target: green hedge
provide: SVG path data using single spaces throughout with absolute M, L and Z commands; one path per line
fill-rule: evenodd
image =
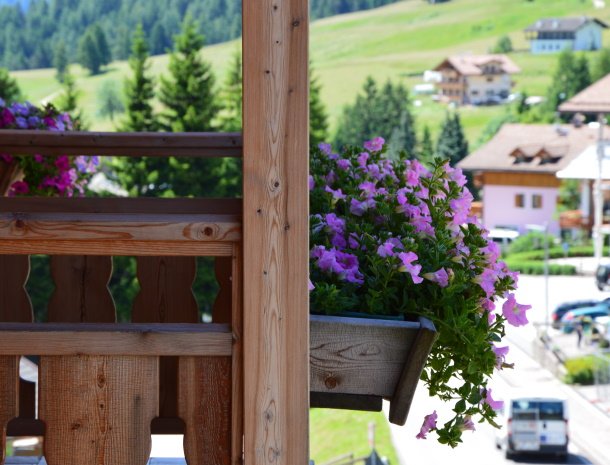
M 525 260 L 544 260 L 544 250 L 532 250 L 527 252 L 509 253 L 507 254 L 507 258 Z M 593 246 L 574 246 L 569 248 L 567 256 L 568 257 L 594 257 Z M 564 250 L 560 247 L 554 247 L 549 249 L 549 258 L 554 259 L 566 257 Z M 604 250 L 604 256 L 608 256 L 610 249 L 606 248 Z
M 515 258 L 512 256 L 505 261 L 511 271 L 518 271 L 519 273 L 533 275 L 544 275 L 544 264 L 542 261 L 526 260 L 521 259 L 521 257 Z M 577 271 L 576 267 L 572 265 L 549 264 L 549 275 L 576 275 Z
M 595 357 L 590 355 L 571 359 L 569 359 L 565 362 L 565 366 L 567 373 L 564 380 L 569 384 L 590 385 L 594 384 L 595 380 L 594 374 L 598 361 L 596 361 Z

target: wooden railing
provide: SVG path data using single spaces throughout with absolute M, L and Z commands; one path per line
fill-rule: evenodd
M 243 428 L 241 235 L 242 211 L 240 199 L 62 198 L 0 198 L 0 465 L 7 435 L 44 434 L 44 454 L 48 465 L 145 465 L 150 454 L 150 433 L 185 433 L 184 447 L 187 464 L 237 464 L 241 461 Z M 0 153 L 14 154 L 224 157 L 242 155 L 241 138 L 236 134 L 124 134 L 0 131 Z M 108 285 L 112 272 L 112 256 L 136 256 L 139 291 L 132 303 L 131 322 L 117 324 L 117 311 Z M 50 270 L 55 289 L 48 303 L 48 322 L 35 322 L 26 284 L 29 273 L 29 254 L 50 254 Z M 202 323 L 192 287 L 196 272 L 196 257 L 215 257 L 216 275 L 220 290 L 213 306 L 212 323 Z M 19 356 L 39 356 L 39 389 L 37 418 L 33 418 L 35 397 L 19 377 Z

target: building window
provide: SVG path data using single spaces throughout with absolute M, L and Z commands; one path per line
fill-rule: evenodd
M 525 198 L 524 194 L 516 194 L 515 197 L 515 207 L 518 208 L 524 208 L 525 206 Z
M 539 194 L 534 194 L 532 197 L 532 208 L 537 209 L 541 209 L 542 207 L 542 196 Z

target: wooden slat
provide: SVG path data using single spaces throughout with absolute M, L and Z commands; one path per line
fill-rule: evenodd
M 223 215 L 238 221 L 241 217 L 242 201 L 238 198 L 147 198 L 143 197 L 125 198 L 95 198 L 27 197 L 0 197 L 0 211 L 8 213 L 43 213 L 50 212 L 73 213 L 135 214 L 158 214 L 162 213 L 174 215 Z
M 10 213 L 0 213 L 0 239 L 48 241 L 54 240 L 123 241 L 135 240 L 148 241 L 185 241 L 189 242 L 238 241 L 241 236 L 241 227 L 238 219 L 230 219 L 222 215 L 174 215 L 168 214 L 146 215 L 87 213 L 32 213 L 28 214 Z
M 44 355 L 158 355 L 175 356 L 186 355 L 229 356 L 232 352 L 232 333 L 227 325 L 212 324 L 115 324 L 31 324 L 7 323 L 0 325 L 0 354 L 5 355 L 37 354 Z
M 212 321 L 216 323 L 224 323 L 231 324 L 232 320 L 232 289 L 233 257 L 216 257 L 214 264 L 215 274 L 216 280 L 219 286 L 219 290 L 214 303 L 212 311 Z
M 67 132 L 28 130 L 3 130 L 0 134 L 0 153 L 27 155 L 41 154 L 46 155 L 103 155 L 126 156 L 147 156 L 151 157 L 166 156 L 210 157 L 242 157 L 242 145 L 241 136 L 237 133 L 135 133 Z
M 48 465 L 144 465 L 148 461 L 151 447 L 150 424 L 158 412 L 158 357 L 132 357 L 76 356 L 44 357 L 40 360 L 40 416 L 46 425 L 44 452 Z
M 112 272 L 112 256 L 51 256 L 51 275 L 55 284 L 55 289 L 49 301 L 48 307 L 49 321 L 56 322 L 83 322 L 112 323 L 116 321 L 116 315 L 114 302 L 109 290 L 108 285 Z
M 435 327 L 431 321 L 425 318 L 421 317 L 419 319 L 420 327 L 412 346 L 402 373 L 395 390 L 390 403 L 389 418 L 390 422 L 403 426 L 406 421 L 417 385 L 431 349 L 438 335 Z
M 6 437 L 7 425 L 9 421 L 18 416 L 19 412 L 18 405 L 18 398 L 19 392 L 18 388 L 19 370 L 19 357 L 13 356 L 0 356 L 0 464 L 2 464 L 4 459 L 6 448 Z
M 231 315 L 233 335 L 234 339 L 232 361 L 232 418 L 231 422 L 232 436 L 232 465 L 242 465 L 244 461 L 244 347 L 242 335 L 244 331 L 243 314 L 243 247 L 237 243 L 234 248 L 232 266 L 232 295 L 231 304 L 232 308 Z
M 168 241 L 118 240 L 84 240 L 80 241 L 59 239 L 49 240 L 35 239 L 37 240 L 0 239 L 0 254 L 14 254 L 73 255 L 98 255 L 155 256 L 171 254 L 177 256 L 230 256 L 232 252 L 232 244 L 228 242 Z
M 308 377 L 308 185 L 308 0 L 260 0 L 243 2 L 243 56 L 244 212 L 244 385 L 245 461 L 250 465 L 302 465 L 308 462 L 308 410 L 309 400 Z
M 137 275 L 140 286 L 140 291 L 134 301 L 132 317 L 132 322 L 161 323 L 195 323 L 199 321 L 197 303 L 193 293 L 192 287 L 196 274 L 196 261 L 194 257 L 177 257 L 160 256 L 156 257 L 137 257 Z
M 186 422 L 184 442 L 186 462 L 190 465 L 230 465 L 232 452 L 231 427 L 231 358 L 191 357 L 180 357 L 179 368 L 179 395 L 180 399 L 179 410 L 180 417 Z
M 196 257 L 137 257 L 137 275 L 140 286 L 140 291 L 134 301 L 132 316 L 132 321 L 138 323 L 150 322 L 155 323 L 195 323 L 199 321 L 197 303 L 193 293 L 192 287 L 196 274 Z M 178 417 L 177 397 L 178 369 L 178 359 L 171 357 L 162 357 L 160 363 L 160 418 Z
M 0 257 L 0 322 L 29 322 L 33 321 L 33 314 L 30 299 L 25 287 L 28 279 L 30 267 L 29 257 L 21 255 L 4 255 Z

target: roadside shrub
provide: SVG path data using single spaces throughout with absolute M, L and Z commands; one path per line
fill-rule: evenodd
M 541 232 L 532 232 L 522 235 L 515 239 L 508 250 L 509 254 L 538 250 L 543 251 L 545 242 L 545 234 Z M 548 233 L 546 237 L 550 248 L 554 246 L 556 237 Z
M 521 260 L 521 256 L 517 259 L 510 257 L 505 261 L 511 270 L 516 271 L 522 274 L 537 275 L 544 275 L 544 265 L 543 261 L 527 260 Z M 576 275 L 577 273 L 576 267 L 572 265 L 549 264 L 549 275 Z
M 586 356 L 569 359 L 565 362 L 565 367 L 567 371 L 564 381 L 568 384 L 590 385 L 594 384 L 595 379 L 596 359 L 592 356 Z

